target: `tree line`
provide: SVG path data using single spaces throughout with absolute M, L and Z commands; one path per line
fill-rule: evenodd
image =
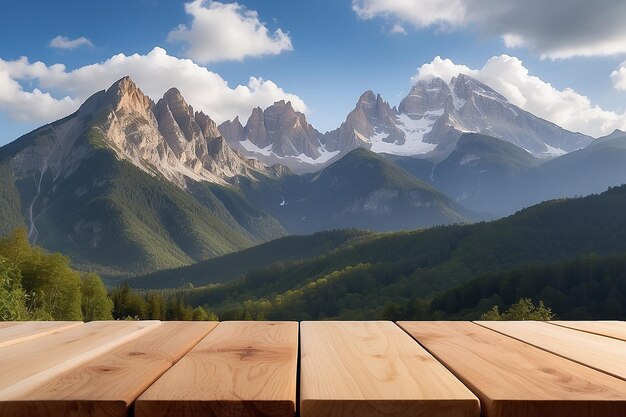
M 80 320 L 84 321 L 124 319 L 193 320 L 218 320 L 217 316 L 205 307 L 193 307 L 186 302 L 184 292 L 151 291 L 145 292 L 133 290 L 124 284 L 108 291 L 98 274 L 81 272 L 72 268 L 69 258 L 59 253 L 49 253 L 41 248 L 29 243 L 27 231 L 23 228 L 19 228 L 0 240 L 0 321 L 49 320 Z

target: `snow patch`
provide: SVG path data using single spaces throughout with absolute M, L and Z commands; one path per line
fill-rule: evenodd
M 260 154 L 264 156 L 270 156 L 272 153 L 272 146 L 271 144 L 265 148 L 261 148 L 256 145 L 253 143 L 248 139 L 244 140 L 246 141 L 241 141 L 240 143 L 243 148 L 248 152 Z
M 553 147 L 547 144 L 544 145 L 549 149 L 537 155 L 538 157 L 543 158 L 552 158 L 564 155 L 564 154 L 569 153 L 568 152 L 562 149 Z

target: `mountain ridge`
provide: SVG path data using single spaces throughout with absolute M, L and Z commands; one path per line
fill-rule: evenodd
M 74 114 L 36 130 L 0 149 L 0 170 L 7 174 L 2 180 L 3 195 L 9 199 L 0 205 L 0 218 L 5 219 L 4 234 L 14 227 L 26 226 L 31 241 L 51 250 L 67 253 L 77 264 L 109 276 L 145 273 L 159 268 L 180 266 L 243 249 L 290 233 L 313 232 L 328 228 L 362 227 L 383 230 L 471 221 L 470 213 L 431 187 L 410 176 L 378 155 L 364 150 L 330 165 L 319 173 L 325 185 L 310 176 L 299 177 L 282 165 L 267 166 L 256 160 L 246 158 L 230 146 L 210 117 L 193 109 L 176 88 L 171 88 L 155 104 L 129 77 L 123 77 L 108 89 L 94 93 Z M 302 140 L 322 138 L 289 103 L 281 102 L 262 114 L 270 137 L 286 139 L 285 146 L 290 150 L 297 141 L 280 132 L 286 126 L 303 134 Z M 341 193 L 330 193 L 331 182 L 348 181 Z
M 268 138 L 263 120 L 264 110 L 258 108 L 254 109 L 245 127 L 236 119 L 222 123 L 220 129 L 231 145 L 244 151 L 247 155 L 268 163 L 282 162 L 299 172 L 311 172 L 329 164 L 357 147 L 364 147 L 373 151 L 401 156 L 421 156 L 437 162 L 443 160 L 453 151 L 460 136 L 465 133 L 480 133 L 510 142 L 542 159 L 549 159 L 581 148 L 591 143 L 592 138 L 576 132 L 570 132 L 553 123 L 532 114 L 511 103 L 500 93 L 468 75 L 460 73 L 448 83 L 438 77 L 417 81 L 406 96 L 401 100 L 398 107 L 393 107 L 379 95 L 368 89 L 360 96 L 354 108 L 339 127 L 322 135 L 311 127 L 317 133 L 314 140 L 291 149 L 288 154 L 281 150 L 281 142 Z M 272 109 L 282 102 L 277 102 L 265 110 Z M 299 113 L 299 117 L 306 119 L 305 114 Z M 278 146 L 279 151 L 274 151 L 274 146 Z M 249 128 L 252 123 L 257 129 Z

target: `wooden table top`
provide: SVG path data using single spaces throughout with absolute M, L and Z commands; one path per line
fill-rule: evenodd
M 626 322 L 386 322 L 199 322 L 111 321 L 107 322 L 0 322 L 0 417 L 52 417 L 69 416 L 110 417 L 212 416 L 317 417 L 417 417 L 421 416 L 462 417 L 524 417 L 597 416 L 626 417 Z

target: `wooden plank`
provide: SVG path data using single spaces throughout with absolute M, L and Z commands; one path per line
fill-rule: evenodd
M 481 413 L 478 399 L 456 378 L 408 335 L 391 322 L 301 322 L 301 333 L 300 415 L 304 417 L 353 416 L 366 417 L 477 416 Z
M 92 322 L 72 328 L 63 332 L 47 336 L 43 339 L 36 339 L 2 348 L 0 349 L 0 401 L 30 390 L 40 384 L 72 368 L 90 360 L 127 342 L 160 325 L 160 321 L 110 321 L 108 322 Z
M 0 348 L 14 344 L 57 333 L 82 324 L 84 323 L 77 321 L 35 321 L 31 322 L 13 322 L 17 325 L 0 327 Z
M 117 348 L 56 377 L 26 392 L 0 402 L 0 416 L 23 417 L 39 416 L 50 417 L 122 417 L 127 416 L 132 402 L 166 371 L 218 325 L 212 322 L 164 322 L 152 331 Z
M 577 362 L 621 379 L 626 380 L 626 342 L 597 335 L 535 321 L 508 322 L 502 321 L 484 321 L 476 323 L 485 327 L 560 356 Z
M 470 322 L 403 322 L 398 323 L 465 383 L 481 400 L 483 415 L 487 417 L 505 416 L 510 417 L 551 417 L 572 416 L 583 417 L 626 417 L 626 382 L 503 335 Z
M 291 417 L 295 415 L 298 335 L 298 324 L 294 322 L 222 322 L 215 329 L 143 394 L 137 400 L 135 406 L 135 417 L 208 416 L 231 417 L 264 416 Z
M 25 322 L 13 321 L 0 321 L 0 329 L 2 329 L 14 326 L 20 324 Z
M 626 341 L 626 322 L 620 321 L 551 321 L 550 324 L 573 329 Z

